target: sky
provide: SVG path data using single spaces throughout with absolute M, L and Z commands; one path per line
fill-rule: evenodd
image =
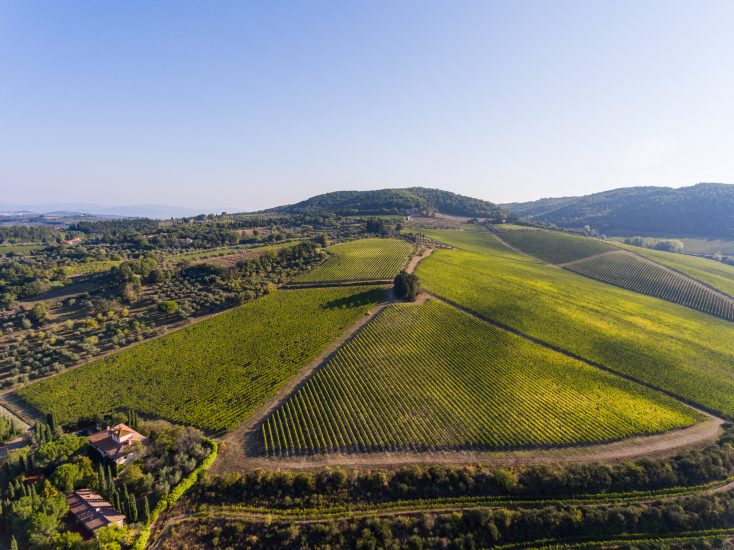
M 81 202 L 109 205 L 164 204 L 228 212 L 257 210 L 336 190 L 416 186 L 436 187 L 500 203 L 588 193 L 636 185 L 684 186 L 704 181 L 734 183 L 734 2 L 656 0 L 510 1 L 409 0 L 333 1 L 73 1 L 0 0 L 0 203 Z

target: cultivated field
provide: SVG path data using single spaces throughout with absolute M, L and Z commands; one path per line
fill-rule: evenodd
M 417 273 L 426 288 L 488 318 L 573 353 L 702 405 L 734 419 L 734 327 L 732 323 L 668 302 L 625 290 L 548 266 L 506 248 L 488 232 L 428 231 L 427 235 L 454 246 L 457 250 L 438 250 L 418 266 Z
M 501 239 L 516 248 L 527 254 L 553 264 L 561 264 L 614 250 L 613 246 L 593 238 L 570 235 L 554 231 L 510 231 L 501 233 Z
M 215 432 L 232 429 L 321 351 L 344 330 L 362 317 L 385 294 L 381 288 L 350 287 L 277 292 L 197 324 L 21 389 L 16 393 L 42 412 L 55 411 L 63 423 L 120 409 L 132 408 L 143 413 L 195 426 Z
M 328 260 L 319 266 L 295 279 L 294 282 L 303 283 L 313 283 L 336 282 L 359 280 L 386 280 L 394 278 L 405 265 L 413 247 L 405 241 L 397 239 L 389 239 L 369 238 L 334 245 L 326 249 L 332 255 Z
M 621 243 L 616 243 L 621 247 L 635 253 L 639 254 L 680 272 L 706 284 L 734 298 L 734 267 L 715 260 L 683 254 L 648 249 Z
M 734 301 L 717 293 L 685 276 L 622 250 L 595 256 L 568 264 L 564 268 L 587 277 L 686 306 L 734 322 Z
M 668 397 L 502 330 L 439 300 L 432 299 L 423 304 L 391 304 L 342 349 L 262 425 L 261 440 L 265 452 L 272 455 L 309 453 L 315 451 L 366 451 L 450 449 L 509 449 L 530 446 L 555 446 L 602 442 L 688 426 L 702 419 L 702 415 Z
M 66 265 L 63 269 L 66 275 L 71 277 L 104 272 L 109 270 L 113 267 L 120 265 L 123 261 L 111 260 L 100 260 L 98 261 L 94 261 L 67 266 Z

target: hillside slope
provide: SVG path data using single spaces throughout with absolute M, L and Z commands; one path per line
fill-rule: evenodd
M 333 212 L 343 215 L 357 215 L 404 214 L 407 210 L 436 211 L 450 215 L 497 219 L 507 219 L 508 213 L 493 203 L 437 189 L 417 187 L 398 189 L 388 189 L 369 191 L 339 191 L 315 196 L 295 204 L 273 208 L 266 212 L 281 212 L 293 214 L 307 214 L 323 212 Z
M 518 216 L 537 221 L 552 223 L 562 227 L 581 227 L 588 225 L 602 232 L 609 233 L 651 235 L 673 235 L 734 237 L 734 184 L 701 183 L 696 185 L 677 189 L 665 187 L 640 187 L 622 188 L 580 197 L 549 198 L 531 202 L 500 205 Z

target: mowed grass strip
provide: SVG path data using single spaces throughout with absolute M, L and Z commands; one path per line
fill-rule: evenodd
M 417 272 L 424 287 L 485 317 L 669 392 L 733 419 L 734 411 L 734 324 L 669 302 L 628 291 L 549 266 L 507 249 L 488 232 L 437 231 L 425 231 L 430 236 L 454 246 L 456 250 L 438 250 L 419 264 Z
M 332 282 L 382 280 L 392 279 L 403 269 L 413 248 L 411 244 L 399 239 L 388 238 L 384 239 L 376 238 L 371 238 L 336 244 L 326 249 L 332 256 L 322 264 L 295 279 L 294 282 L 303 283 L 315 283 Z
M 564 266 L 566 269 L 593 279 L 683 305 L 730 321 L 734 321 L 734 301 L 683 275 L 630 253 L 622 251 L 616 251 L 591 257 Z
M 233 429 L 346 329 L 357 321 L 385 295 L 381 288 L 350 287 L 276 292 L 248 304 L 180 330 L 19 390 L 18 395 L 42 412 L 56 411 L 62 423 L 119 409 L 132 408 L 142 413 L 196 426 L 214 432 Z
M 715 260 L 683 254 L 654 250 L 621 243 L 614 243 L 625 249 L 653 260 L 706 284 L 717 290 L 734 297 L 734 267 Z
M 391 304 L 339 352 L 264 423 L 261 432 L 263 448 L 270 454 L 302 454 L 317 451 L 373 451 L 450 449 L 504 449 L 598 443 L 688 426 L 703 418 L 701 414 L 668 397 L 502 330 L 439 300 L 432 299 L 423 304 Z
M 509 231 L 501 233 L 500 238 L 512 246 L 527 254 L 552 264 L 560 264 L 585 258 L 602 253 L 615 250 L 614 246 L 593 238 L 570 235 L 554 231 Z

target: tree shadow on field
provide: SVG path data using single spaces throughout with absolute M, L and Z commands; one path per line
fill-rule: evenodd
M 334 309 L 353 308 L 380 302 L 386 297 L 386 290 L 383 288 L 376 288 L 367 290 L 348 296 L 329 301 L 320 306 L 325 309 Z

